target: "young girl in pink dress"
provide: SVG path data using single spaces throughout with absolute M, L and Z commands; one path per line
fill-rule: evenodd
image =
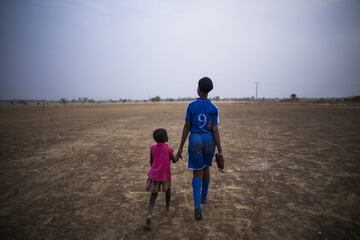
M 175 210 L 174 208 L 170 207 L 171 195 L 171 160 L 174 164 L 177 160 L 174 156 L 172 148 L 165 143 L 168 141 L 167 130 L 159 128 L 161 129 L 156 129 L 153 133 L 153 137 L 157 144 L 153 144 L 150 149 L 150 163 L 151 167 L 148 173 L 148 178 L 145 190 L 151 193 L 149 202 L 148 213 L 146 223 L 146 228 L 151 230 L 151 221 L 154 205 L 159 192 L 165 192 L 166 200 L 166 208 L 170 216 Z

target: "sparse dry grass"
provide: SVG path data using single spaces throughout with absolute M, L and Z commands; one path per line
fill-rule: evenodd
M 148 196 L 143 190 L 148 169 L 149 146 L 152 142 L 152 130 L 158 127 L 166 128 L 169 133 L 169 144 L 178 148 L 186 104 L 146 104 L 76 105 L 48 107 L 44 114 L 41 107 L 0 107 L 0 172 L 0 231 L 1 239 L 225 239 L 360 239 L 360 108 L 356 106 L 328 106 L 288 104 L 225 104 L 219 104 L 221 119 L 221 131 L 226 163 L 226 174 L 218 174 L 213 167 L 209 204 L 204 207 L 205 219 L 199 222 L 193 221 L 193 204 L 191 186 L 191 173 L 186 168 L 186 161 L 173 165 L 173 206 L 177 207 L 174 217 L 166 217 L 164 210 L 164 196 L 160 196 L 156 204 L 153 230 L 149 232 L 143 229 Z

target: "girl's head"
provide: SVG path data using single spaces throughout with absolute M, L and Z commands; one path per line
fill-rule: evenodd
M 158 129 L 157 129 L 153 132 L 153 136 L 154 140 L 158 143 L 164 143 L 168 141 L 168 137 L 167 132 L 165 129 L 161 128 Z
M 201 93 L 206 94 L 208 94 L 213 88 L 213 84 L 211 79 L 207 77 L 205 77 L 201 78 L 198 82 L 198 94 L 200 95 Z

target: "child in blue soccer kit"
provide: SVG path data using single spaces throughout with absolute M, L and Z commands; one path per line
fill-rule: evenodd
M 202 219 L 202 212 L 200 204 L 206 204 L 208 201 L 208 190 L 210 179 L 210 174 L 209 167 L 212 166 L 212 161 L 215 151 L 215 147 L 217 148 L 219 156 L 222 156 L 222 149 L 220 139 L 220 135 L 218 127 L 219 121 L 219 112 L 217 107 L 208 98 L 208 94 L 213 88 L 213 84 L 211 78 L 205 77 L 199 80 L 197 92 L 200 97 L 188 104 L 186 112 L 185 122 L 182 134 L 180 146 L 176 156 L 178 158 L 182 156 L 183 148 L 190 131 L 188 154 L 188 168 L 193 170 L 192 186 L 194 199 L 194 216 L 196 220 Z

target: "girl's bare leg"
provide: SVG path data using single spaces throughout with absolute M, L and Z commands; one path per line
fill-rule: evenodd
M 152 217 L 153 209 L 155 204 L 156 198 L 157 200 L 158 193 L 151 193 L 150 199 L 149 202 L 148 214 L 148 218 L 151 218 Z
M 165 192 L 166 200 L 166 209 L 168 213 L 169 216 L 173 214 L 175 212 L 175 208 L 174 207 L 170 207 L 171 199 L 171 189 L 169 189 Z
M 169 189 L 165 192 L 166 198 L 166 209 L 169 211 L 171 199 L 171 189 Z
M 151 193 L 150 199 L 149 202 L 148 212 L 146 224 L 146 228 L 148 229 L 152 228 L 150 227 L 151 223 L 151 220 L 156 199 L 157 199 L 158 193 Z

